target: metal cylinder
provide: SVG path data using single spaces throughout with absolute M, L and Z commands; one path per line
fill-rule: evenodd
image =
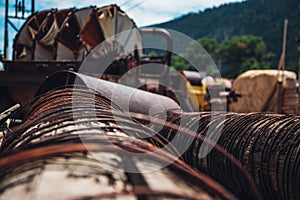
M 160 112 L 165 112 L 171 110 L 180 110 L 180 106 L 176 102 L 169 98 L 161 95 L 155 94 L 138 89 L 115 83 L 103 80 L 82 74 L 69 71 L 62 71 L 55 73 L 46 80 L 41 86 L 36 95 L 40 95 L 43 93 L 55 88 L 70 84 L 81 85 L 85 86 L 96 91 L 119 106 L 122 109 L 126 111 L 144 114 L 148 115 L 151 110 L 152 115 L 158 114 Z M 159 110 L 151 109 L 152 105 L 158 105 L 162 108 Z
M 197 127 L 193 142 L 188 150 L 183 154 L 182 159 L 187 163 L 217 180 L 224 185 L 238 197 L 242 199 L 254 199 L 252 191 L 246 178 L 244 173 L 226 157 L 213 149 L 206 157 L 201 158 L 201 147 L 207 145 L 198 139 L 198 135 L 202 138 L 210 134 L 210 138 L 217 137 L 216 133 L 220 133 L 217 143 L 241 163 L 244 168 L 248 171 L 253 178 L 260 193 L 264 199 L 299 199 L 300 179 L 300 158 L 299 154 L 300 134 L 300 118 L 296 116 L 262 113 L 237 114 L 235 113 L 176 113 L 172 112 L 167 114 L 167 121 L 171 122 L 175 125 L 179 125 L 189 130 L 193 130 Z M 161 133 L 170 141 L 174 138 L 178 131 L 176 128 L 167 126 L 162 129 Z M 158 118 L 165 118 L 165 116 L 158 116 Z M 193 136 L 186 134 L 187 138 Z M 153 128 L 156 126 L 154 121 Z M 186 138 L 183 143 L 188 141 Z
M 0 199 L 51 199 L 55 198 L 66 199 L 99 199 L 103 198 L 116 199 L 124 198 L 141 199 L 237 199 L 222 186 L 207 176 L 197 171 L 178 159 L 173 159 L 173 155 L 167 151 L 176 151 L 171 148 L 166 151 L 159 151 L 158 147 L 162 145 L 162 138 L 158 135 L 152 134 L 153 130 L 142 125 L 129 120 L 130 116 L 118 110 L 118 106 L 112 103 L 106 97 L 95 91 L 85 87 L 71 87 L 64 87 L 49 91 L 37 97 L 22 108 L 17 115 L 22 117 L 23 123 L 12 128 L 11 132 L 5 136 L 1 146 L 0 161 Z M 138 139 L 144 136 L 150 136 L 146 139 Z M 158 153 L 148 155 L 149 151 Z M 133 168 L 137 173 L 130 172 Z M 123 152 L 131 152 L 134 154 L 127 154 Z M 164 163 L 170 163 L 165 168 Z M 145 174 L 144 170 L 152 172 Z

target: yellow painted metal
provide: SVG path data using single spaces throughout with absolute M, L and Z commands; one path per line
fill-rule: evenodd
M 197 86 L 199 85 L 191 85 L 190 82 L 187 82 L 186 85 L 188 93 L 188 96 L 195 110 L 204 111 L 204 108 L 206 104 L 205 98 L 207 91 L 206 85 L 204 84 Z

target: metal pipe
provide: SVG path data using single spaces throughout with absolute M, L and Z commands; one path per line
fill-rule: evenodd
M 141 33 L 150 34 L 157 34 L 162 36 L 166 39 L 167 43 L 167 50 L 166 48 L 168 56 L 171 55 L 171 54 L 173 50 L 173 40 L 171 35 L 166 29 L 160 28 L 140 28 Z M 166 63 L 169 64 L 171 63 Z
M 22 14 L 22 18 L 24 18 L 25 10 L 25 0 L 22 0 L 21 10 Z
M 76 84 L 83 85 L 87 87 L 95 90 L 107 98 L 111 100 L 121 108 L 131 112 L 141 113 L 147 115 L 151 112 L 152 116 L 161 112 L 173 110 L 181 110 L 179 105 L 174 101 L 167 97 L 155 94 L 134 88 L 119 84 L 103 80 L 82 74 L 69 71 L 62 71 L 54 74 L 47 79 L 40 87 L 36 95 L 37 96 L 42 94 L 50 90 L 66 85 Z M 154 105 L 159 106 L 160 109 L 152 109 Z
M 31 3 L 31 14 L 33 15 L 35 11 L 35 0 L 32 0 Z
M 8 12 L 9 4 L 9 0 L 6 0 L 5 5 L 5 23 L 4 27 L 5 25 L 4 30 L 5 33 L 4 38 L 4 59 L 7 59 L 8 55 L 8 39 L 9 41 L 8 36 Z
M 166 53 L 165 58 L 166 56 L 166 63 L 165 63 L 167 67 L 166 68 L 166 72 L 162 75 L 165 75 L 161 78 L 162 84 L 168 84 L 170 80 L 169 79 L 169 68 L 171 64 L 171 60 L 173 49 L 173 39 L 171 35 L 166 29 L 158 28 L 142 28 L 140 29 L 141 33 L 150 34 L 157 34 L 162 36 L 166 39 L 167 45 Z

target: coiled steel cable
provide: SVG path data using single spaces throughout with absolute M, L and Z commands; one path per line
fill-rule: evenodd
M 131 133 L 130 137 L 146 137 L 154 144 L 159 145 L 164 138 L 161 137 L 150 129 L 144 126 L 140 126 L 128 119 L 128 115 L 125 114 L 116 110 L 116 106 L 104 97 L 94 91 L 89 90 L 86 88 L 78 87 L 80 88 L 65 88 L 52 91 L 38 98 L 34 102 L 27 104 L 27 108 L 22 108 L 25 110 L 31 110 L 24 117 L 24 123 L 20 125 L 14 133 L 6 136 L 1 146 L 2 151 L 7 151 L 14 148 L 19 148 L 38 138 L 51 136 L 63 131 L 69 134 L 72 132 L 77 133 L 78 125 L 85 125 L 81 127 L 82 131 L 93 128 L 98 130 L 98 132 L 108 133 L 117 128 L 120 133 L 124 134 Z M 71 130 L 65 130 L 68 126 L 74 128 Z M 177 151 L 174 148 L 169 150 L 175 152 Z
M 137 181 L 134 174 L 130 173 L 125 174 L 128 179 L 124 182 L 131 183 L 121 191 L 101 192 L 94 194 L 85 194 L 85 196 L 78 196 L 73 198 L 83 198 L 118 197 L 126 195 L 133 195 L 139 198 L 158 198 L 211 199 L 236 199 L 226 189 L 208 177 L 196 171 L 172 155 L 177 153 L 175 149 L 171 147 L 167 150 L 173 154 L 163 151 L 158 151 L 158 148 L 167 142 L 160 134 L 156 134 L 149 128 L 135 123 L 130 120 L 128 115 L 117 110 L 117 107 L 97 93 L 86 88 L 72 88 L 68 87 L 51 91 L 35 99 L 23 107 L 23 123 L 13 128 L 11 133 L 7 134 L 2 143 L 0 160 L 1 196 L 12 195 L 13 187 L 27 183 L 27 189 L 32 185 L 33 177 L 37 177 L 29 170 L 38 168 L 45 177 L 49 166 L 56 172 L 63 168 L 70 169 L 74 167 L 74 174 L 81 174 L 78 179 L 91 176 L 90 170 L 105 168 L 102 164 L 94 160 L 88 174 L 81 171 L 77 172 L 77 168 L 85 167 L 85 161 L 91 159 L 87 148 L 102 154 L 108 153 L 114 155 L 118 155 L 122 162 L 129 162 L 133 165 L 138 165 L 134 161 L 152 166 L 164 163 L 172 163 L 166 168 L 162 168 L 159 174 L 154 175 L 153 179 L 157 179 L 157 183 L 162 184 L 159 190 L 152 188 L 151 182 L 152 178 L 147 177 L 144 184 Z M 144 155 L 138 157 L 124 158 L 121 149 L 131 152 L 139 153 L 158 152 L 148 157 Z M 78 153 L 83 162 L 69 166 L 68 162 L 76 157 Z M 166 178 L 167 183 L 158 182 L 165 172 L 172 175 Z M 172 191 L 163 186 L 175 181 Z M 179 188 L 185 185 L 189 186 L 183 188 L 190 188 L 179 194 L 177 189 L 182 192 Z M 126 165 L 112 165 L 118 167 L 126 171 Z M 56 160 L 62 157 L 68 159 L 58 162 Z M 58 182 L 63 181 L 65 177 L 60 178 L 56 177 Z M 137 138 L 142 136 L 149 138 L 142 140 Z M 56 167 L 52 168 L 48 163 L 54 163 Z M 143 174 L 137 179 L 148 175 Z M 25 178 L 21 180 L 16 177 Z M 107 143 L 107 139 L 112 142 Z M 106 163 L 111 164 L 110 160 Z
M 218 144 L 240 161 L 243 166 L 251 175 L 264 199 L 299 199 L 300 175 L 299 163 L 300 139 L 299 131 L 300 122 L 300 118 L 294 116 L 265 113 L 238 114 L 234 113 L 215 115 L 208 113 L 191 113 L 167 113 L 167 121 L 174 123 L 166 126 L 162 129 L 161 133 L 170 141 L 174 138 L 178 131 L 175 125 L 181 125 L 188 129 L 192 129 L 198 124 L 198 136 L 206 136 L 208 129 L 211 128 L 216 132 L 221 131 L 217 129 L 222 127 L 222 133 L 218 140 Z M 199 158 L 200 149 L 201 145 L 207 145 L 196 139 L 182 157 L 183 160 L 190 165 L 206 173 L 227 187 L 240 198 L 245 199 L 252 199 L 253 191 L 249 190 L 249 185 L 244 174 L 224 158 L 224 154 L 220 154 L 213 149 L 205 158 Z M 157 116 L 164 119 L 166 116 Z M 183 119 L 189 120 L 186 122 L 182 122 Z M 161 126 L 158 119 L 156 122 Z M 223 126 L 218 126 L 223 123 Z

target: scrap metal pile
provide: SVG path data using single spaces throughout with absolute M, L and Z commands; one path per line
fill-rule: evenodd
M 299 160 L 299 136 L 300 117 L 255 113 L 250 114 L 220 113 L 184 113 L 170 108 L 167 113 L 157 114 L 155 119 L 137 111 L 130 113 L 125 112 L 101 90 L 106 81 L 98 79 L 97 88 L 92 88 L 86 83 L 91 83 L 97 79 L 73 73 L 68 79 L 60 84 L 53 78 L 54 84 L 46 84 L 40 89 L 37 97 L 17 111 L 14 115 L 22 120 L 22 123 L 12 122 L 11 127 L 4 137 L 1 145 L 0 162 L 0 197 L 4 199 L 17 199 L 21 198 L 40 199 L 52 198 L 69 199 L 129 198 L 134 199 L 232 199 L 299 199 L 300 175 Z M 179 134 L 180 145 L 189 147 L 181 156 L 174 139 Z M 71 84 L 76 81 L 69 79 L 75 75 L 84 83 L 80 86 Z M 213 150 L 202 158 L 209 148 Z M 137 99 L 136 104 L 143 110 Z M 215 146 L 213 140 L 218 141 Z

